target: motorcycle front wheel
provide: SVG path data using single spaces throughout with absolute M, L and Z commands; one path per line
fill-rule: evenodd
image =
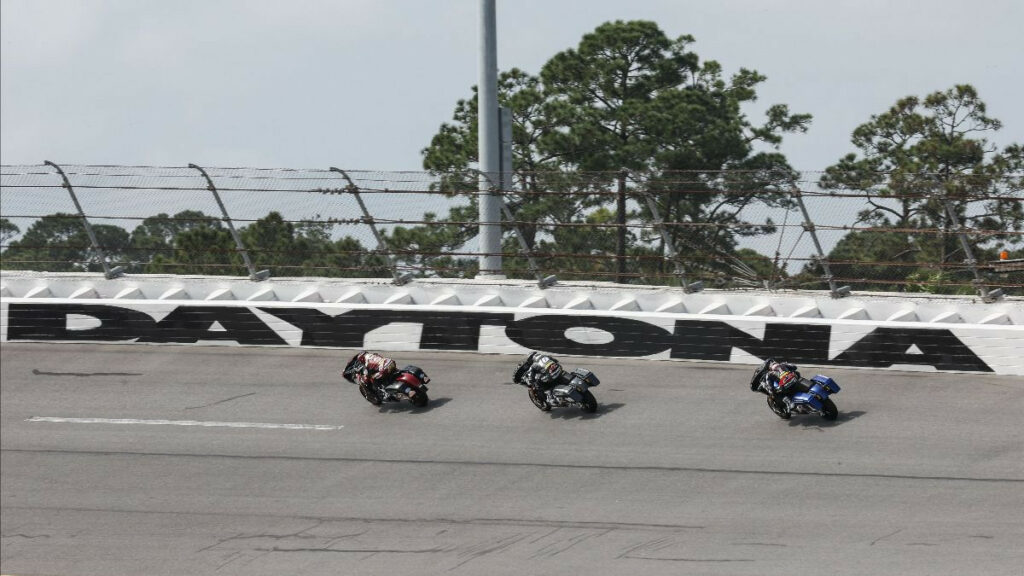
M 767 402 L 772 411 L 779 417 L 784 420 L 789 420 L 791 417 L 791 412 L 784 407 L 780 402 L 776 402 L 775 398 L 769 395 L 767 398 Z
M 822 413 L 823 418 L 828 421 L 836 421 L 838 414 L 838 410 L 834 402 L 830 399 L 826 399 L 821 403 L 823 404 Z
M 597 411 L 598 405 L 597 401 L 593 394 L 588 390 L 583 392 L 582 404 L 582 408 L 584 412 L 589 413 L 594 413 Z
M 360 385 L 359 388 L 361 395 L 369 402 L 375 406 L 380 406 L 382 403 L 382 399 L 376 390 L 371 389 L 364 385 Z
M 546 412 L 551 410 L 551 406 L 547 401 L 544 393 L 532 387 L 528 388 L 528 392 L 531 402 L 539 409 Z

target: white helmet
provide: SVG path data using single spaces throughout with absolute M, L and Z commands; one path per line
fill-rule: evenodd
M 547 384 L 552 382 L 562 375 L 563 369 L 559 363 L 554 359 L 548 356 L 540 356 L 534 363 L 534 371 L 537 375 L 537 379 L 542 383 Z

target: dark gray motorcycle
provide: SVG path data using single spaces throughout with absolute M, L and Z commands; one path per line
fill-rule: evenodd
M 599 379 L 591 371 L 581 368 L 566 372 L 559 362 L 552 357 L 538 352 L 533 352 L 518 365 L 513 375 L 513 382 L 527 387 L 530 400 L 541 411 L 550 411 L 552 407 L 579 407 L 586 413 L 597 412 L 598 404 L 590 388 L 600 385 Z

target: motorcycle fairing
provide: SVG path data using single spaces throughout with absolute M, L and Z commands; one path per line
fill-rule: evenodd
M 806 404 L 816 411 L 820 411 L 823 409 L 823 405 L 819 397 L 826 398 L 828 397 L 827 393 L 825 394 L 807 392 L 809 393 L 800 393 L 793 395 L 791 400 L 794 405 L 801 404 Z
M 591 371 L 583 368 L 576 368 L 570 373 L 574 376 L 574 380 L 577 378 L 583 380 L 587 387 L 594 387 L 599 385 L 600 381 Z
M 840 391 L 840 387 L 832 378 L 821 375 L 816 375 L 811 380 L 817 383 L 825 388 L 828 394 L 834 394 Z
M 557 396 L 567 397 L 576 402 L 580 402 L 582 399 L 581 393 L 577 390 L 575 385 L 569 384 L 567 385 L 562 385 L 556 386 L 552 389 L 552 393 Z
M 806 404 L 816 411 L 824 410 L 823 400 L 829 398 L 830 395 L 839 391 L 839 387 L 832 378 L 820 375 L 817 375 L 809 381 L 810 385 L 808 392 L 804 393 L 799 393 L 792 396 L 792 402 L 795 404 Z

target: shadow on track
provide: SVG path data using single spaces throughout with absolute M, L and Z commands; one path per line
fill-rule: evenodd
M 558 419 L 591 420 L 599 418 L 624 406 L 624 403 L 616 403 L 600 404 L 600 402 L 596 413 L 587 413 L 577 408 L 554 408 L 548 414 L 553 419 Z
M 436 408 L 443 406 L 453 400 L 447 397 L 436 397 L 430 399 L 427 406 L 421 408 L 413 406 L 408 402 L 390 403 L 386 403 L 379 407 L 379 412 L 384 413 L 398 413 L 421 414 L 429 412 Z
M 853 420 L 865 414 L 865 411 L 854 411 L 846 412 L 840 411 L 835 421 L 827 421 L 820 417 L 795 417 L 788 421 L 789 427 L 816 428 L 832 428 Z

